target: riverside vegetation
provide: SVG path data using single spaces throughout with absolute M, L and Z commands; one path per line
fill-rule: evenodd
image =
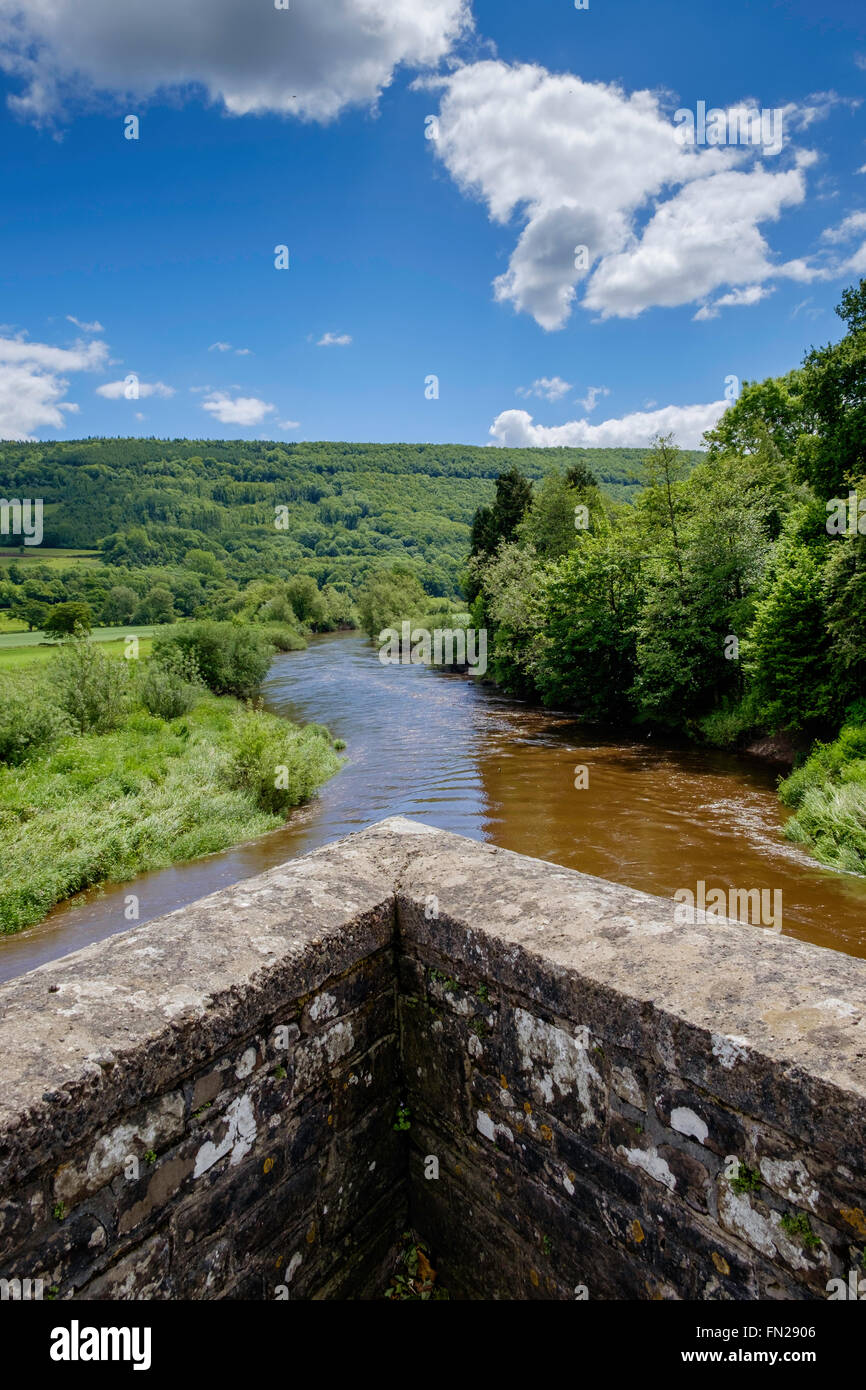
M 838 310 L 847 330 L 839 342 L 812 351 L 787 376 L 749 384 L 705 439 L 706 451 L 688 454 L 664 437 L 650 450 L 494 450 L 469 447 L 118 440 L 1 446 L 7 494 L 45 497 L 45 551 L 24 548 L 0 562 L 0 626 L 22 625 L 63 639 L 59 654 L 0 678 L 0 930 L 13 930 L 39 919 L 52 904 L 90 885 L 219 848 L 270 828 L 337 768 L 339 760 L 327 733 L 274 721 L 250 705 L 273 651 L 298 649 L 310 633 L 360 625 L 372 636 L 407 619 L 426 628 L 466 625 L 487 630 L 490 676 L 508 693 L 570 710 L 589 723 L 638 727 L 734 749 L 768 736 L 796 751 L 798 764 L 779 792 L 794 813 L 785 830 L 835 868 L 866 872 L 866 500 L 866 350 L 866 279 L 844 293 Z M 151 657 L 131 666 L 76 634 L 93 625 L 157 624 Z M 843 498 L 855 524 L 832 529 Z M 273 785 L 277 766 L 287 768 L 285 787 Z
M 261 711 L 251 699 L 275 652 L 263 630 L 206 620 L 157 635 L 150 658 L 130 661 L 107 655 L 83 633 L 71 635 L 48 663 L 0 678 L 0 932 L 14 932 L 41 919 L 54 904 L 96 883 L 125 880 L 143 871 L 213 852 L 280 826 L 289 810 L 311 795 L 341 764 L 336 748 L 326 729 L 313 725 L 302 728 Z
M 795 813 L 785 828 L 791 838 L 810 845 L 824 862 L 847 871 L 866 872 L 866 279 L 844 292 L 837 312 L 848 330 L 839 342 L 807 353 L 800 368 L 782 377 L 745 385 L 738 399 L 706 436 L 705 458 L 693 468 L 670 437 L 658 439 L 646 462 L 643 487 L 629 506 L 611 501 L 585 466 L 549 474 L 538 489 L 513 469 L 499 479 L 495 504 L 475 514 L 467 582 L 473 625 L 488 627 L 490 675 L 505 691 L 569 709 L 587 720 L 662 729 L 721 747 L 740 747 L 766 735 L 785 741 L 807 759 L 781 784 L 781 798 Z

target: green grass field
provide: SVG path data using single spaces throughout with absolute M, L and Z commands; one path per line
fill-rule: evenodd
M 80 567 L 92 567 L 102 564 L 99 551 L 68 550 L 36 546 L 29 546 L 16 549 L 0 548 L 0 571 L 12 561 L 23 563 L 40 563 L 55 569 L 62 569 Z
M 38 665 L 48 660 L 58 648 L 58 642 L 49 642 L 41 632 L 14 631 L 0 631 L 0 674 Z M 132 625 L 126 627 L 115 627 L 94 629 L 91 635 L 94 641 L 104 645 L 107 655 L 123 656 L 127 639 L 133 635 L 139 638 L 139 657 L 145 657 L 150 654 L 153 635 L 171 630 L 170 626 Z

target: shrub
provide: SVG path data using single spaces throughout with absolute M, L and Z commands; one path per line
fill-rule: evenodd
M 142 704 L 149 713 L 165 721 L 169 721 L 191 712 L 198 700 L 198 692 L 196 685 L 185 679 L 178 670 L 158 661 L 151 660 L 147 664 L 138 692 Z
M 302 634 L 293 627 L 283 624 L 268 624 L 262 629 L 267 639 L 279 652 L 287 652 L 303 650 L 308 646 Z
M 68 716 L 46 698 L 44 692 L 34 683 L 23 683 L 19 676 L 14 687 L 5 681 L 0 684 L 0 762 L 16 766 L 24 762 L 35 753 L 49 746 L 72 730 Z
M 176 631 L 156 637 L 152 654 L 165 666 L 177 659 L 171 654 L 178 651 L 195 660 L 203 682 L 216 694 L 232 694 L 246 699 L 253 695 L 267 672 L 273 655 L 273 647 L 261 630 L 228 622 L 204 620 L 181 626 Z
M 333 750 L 328 734 L 319 727 L 303 728 L 287 724 L 284 720 L 249 707 L 237 715 L 233 751 L 228 761 L 226 775 L 230 786 L 252 795 L 260 809 L 273 813 L 285 813 L 310 796 L 316 787 L 338 770 L 340 762 Z
M 58 703 L 69 716 L 78 732 L 105 732 L 116 727 L 128 710 L 130 691 L 129 671 L 126 661 L 110 658 L 87 638 L 73 637 L 65 643 L 52 661 L 51 676 Z

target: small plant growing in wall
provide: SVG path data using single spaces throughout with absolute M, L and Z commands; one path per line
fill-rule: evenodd
M 145 1162 L 151 1165 L 155 1164 L 157 1160 L 157 1156 L 155 1151 L 151 1149 L 147 1151 L 144 1155 Z
M 63 1222 L 67 1215 L 65 1205 L 62 1201 L 54 1205 L 52 1213 L 54 1219 L 59 1222 Z
M 476 997 L 483 1003 L 489 1002 L 489 989 L 487 985 L 482 983 L 478 988 L 476 992 Z
M 793 1239 L 799 1240 L 805 1249 L 818 1249 L 821 1243 L 819 1237 L 813 1232 L 809 1218 L 805 1213 L 800 1213 L 795 1216 L 787 1215 L 783 1216 L 780 1223 L 783 1230 Z
M 550 1256 L 552 1252 L 552 1244 L 550 1238 L 546 1235 L 542 1235 L 541 1245 L 542 1251 L 546 1256 Z
M 441 983 L 442 987 L 445 992 L 453 992 L 457 990 L 458 986 L 458 982 L 454 979 L 433 968 L 430 973 L 430 978 L 435 981 Z
M 393 1128 L 397 1131 L 409 1131 L 411 1128 L 411 1120 L 410 1122 L 411 1111 L 406 1105 L 401 1102 L 397 1107 L 396 1118 Z
M 276 1080 L 279 1081 L 286 1079 L 287 1075 L 287 1071 L 285 1067 L 279 1064 L 274 1071 L 273 1075 Z
M 736 1170 L 732 1175 L 728 1174 L 731 1187 L 739 1195 L 746 1195 L 750 1193 L 757 1193 L 761 1188 L 760 1173 L 743 1162 L 736 1161 Z
M 484 1018 L 474 1018 L 468 1025 L 470 1030 L 480 1039 L 487 1037 L 488 1033 L 488 1028 Z
M 403 1239 L 406 1244 L 399 1257 L 399 1266 L 385 1295 L 387 1299 L 397 1301 L 430 1301 L 447 1300 L 450 1296 L 445 1289 L 436 1285 L 437 1273 L 431 1262 L 429 1249 L 413 1231 L 404 1232 Z

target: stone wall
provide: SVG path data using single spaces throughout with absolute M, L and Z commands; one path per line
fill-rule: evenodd
M 443 1285 L 457 1298 L 824 1298 L 828 1281 L 858 1267 L 866 1241 L 866 1183 L 862 1168 L 866 1106 L 866 963 L 738 923 L 676 926 L 672 903 L 402 820 L 392 820 L 0 987 L 0 1278 L 40 1278 L 61 1298 L 333 1298 L 381 1296 L 408 1223 L 431 1245 Z M 409 1132 L 394 1129 L 398 1105 L 410 1110 Z
M 341 846 L 340 852 L 296 862 L 40 969 L 0 989 L 0 1277 L 40 1279 L 58 1298 L 202 1298 L 353 1297 L 381 1284 L 406 1220 L 405 1142 L 393 1128 L 397 1068 L 392 894 L 363 851 Z

